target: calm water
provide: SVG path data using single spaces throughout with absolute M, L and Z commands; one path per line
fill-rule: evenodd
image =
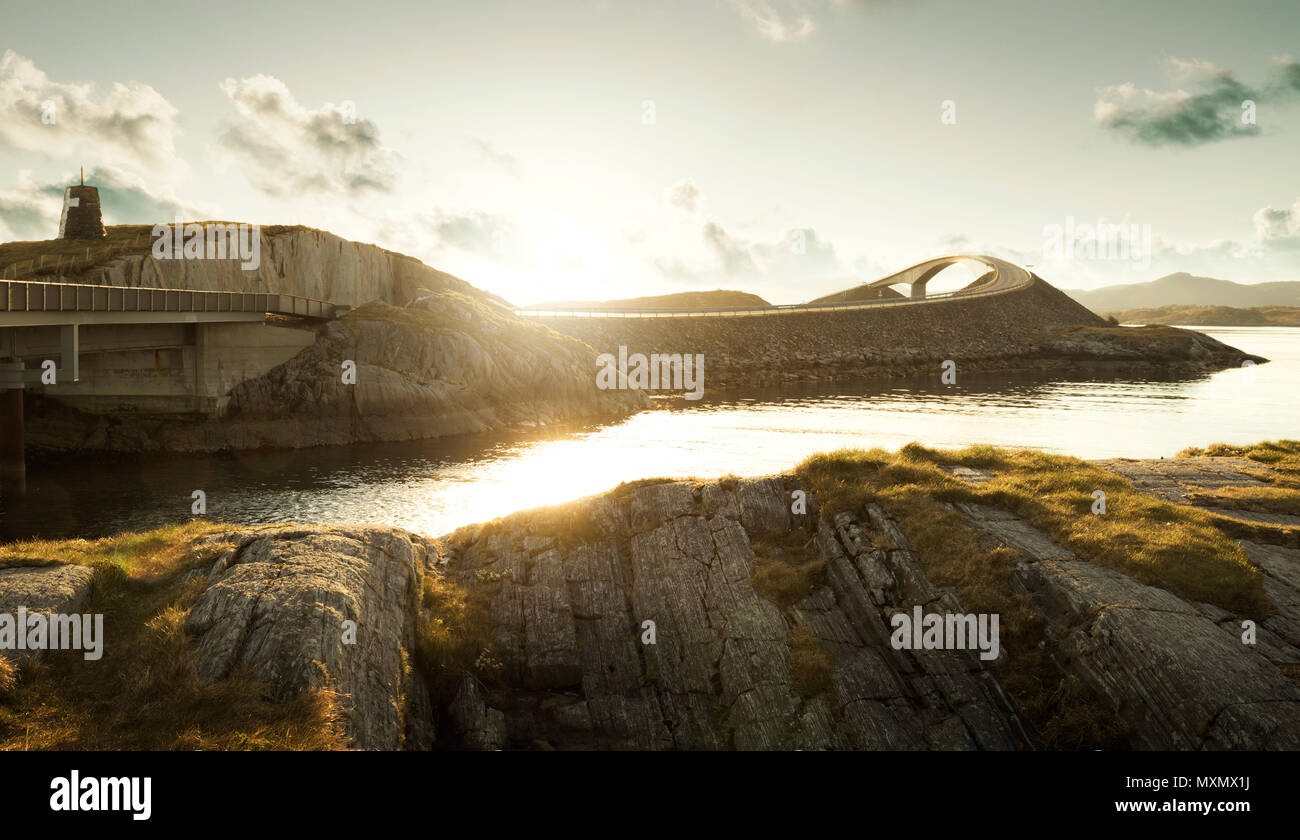
M 1019 375 L 960 376 L 957 387 L 930 382 L 852 383 L 765 390 L 739 398 L 720 396 L 645 411 L 616 424 L 573 426 L 541 433 L 467 436 L 450 440 L 205 457 L 144 457 L 30 468 L 25 496 L 0 500 L 0 538 L 91 536 L 188 519 L 193 489 L 206 491 L 209 518 L 250 524 L 286 521 L 384 523 L 432 535 L 511 512 L 600 492 L 625 481 L 656 476 L 760 475 L 787 469 L 812 453 L 844 447 L 897 447 L 914 440 L 940 448 L 980 443 L 1031 447 L 1089 458 L 1170 456 L 1186 446 L 1300 436 L 1300 328 L 1204 328 L 1205 332 L 1242 349 L 1274 360 L 1270 364 L 1175 381 L 1104 379 L 1057 381 Z

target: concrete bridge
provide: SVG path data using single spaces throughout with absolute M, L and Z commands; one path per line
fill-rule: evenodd
M 58 395 L 60 400 L 84 411 L 131 411 L 147 413 L 213 413 L 222 395 L 240 381 L 257 376 L 290 358 L 314 340 L 314 333 L 292 326 L 340 316 L 348 307 L 292 295 L 126 287 L 50 282 L 0 281 L 0 473 L 22 476 L 24 440 L 23 392 L 29 389 Z
M 223 398 L 236 384 L 263 374 L 314 342 L 315 331 L 301 328 L 315 321 L 339 317 L 349 307 L 293 295 L 0 280 L 0 473 L 23 474 L 23 396 L 25 389 L 56 395 L 61 402 L 85 412 L 193 415 L 219 415 Z M 860 301 L 830 301 L 756 309 L 741 307 L 691 310 L 633 309 L 620 311 L 516 310 L 521 317 L 582 319 L 755 317 L 920 305 L 957 298 L 979 298 L 1015 291 L 1033 283 L 1030 272 L 1004 260 L 982 255 L 953 255 L 930 260 L 843 293 L 846 297 L 867 290 L 907 284 L 911 296 Z M 942 269 L 958 263 L 970 264 L 987 277 L 981 284 L 948 294 L 926 295 L 926 284 Z
M 526 309 L 514 310 L 518 316 L 537 318 L 664 318 L 691 317 L 758 317 L 818 311 L 838 311 L 918 304 L 945 299 L 988 296 L 1014 291 L 1027 286 L 1032 282 L 1033 275 L 1024 268 L 999 258 L 983 255 L 951 255 L 925 261 L 888 276 L 843 292 L 846 299 L 838 302 L 824 299 L 819 302 L 765 307 L 735 307 L 672 309 L 634 308 L 618 310 L 550 309 Z M 927 295 L 926 286 L 931 279 L 944 269 L 959 264 L 971 266 L 980 274 L 991 274 L 988 280 L 976 287 L 942 294 Z M 847 300 L 848 295 L 865 290 L 882 289 L 907 284 L 910 294 L 905 298 L 880 298 L 868 300 Z

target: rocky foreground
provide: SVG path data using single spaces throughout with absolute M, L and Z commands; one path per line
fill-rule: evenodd
M 214 684 L 251 672 L 274 703 L 325 690 L 337 693 L 347 743 L 368 749 L 879 749 L 1012 750 L 1063 748 L 1218 750 L 1300 749 L 1300 516 L 1222 508 L 1233 488 L 1259 488 L 1275 480 L 1265 464 L 1230 457 L 1098 463 L 1149 499 L 1177 502 L 1198 523 L 1200 498 L 1209 517 L 1246 527 L 1251 539 L 1233 538 L 1253 562 L 1266 602 L 1250 615 L 1176 594 L 1080 556 L 1024 517 L 994 505 L 938 501 L 946 516 L 1006 569 L 1006 596 L 1032 619 L 1029 634 L 1004 632 L 1001 658 L 985 663 L 973 651 L 894 649 L 890 619 L 897 612 L 974 612 L 955 588 L 935 584 L 937 556 L 918 548 L 888 504 L 870 501 L 831 516 L 799 476 L 639 483 L 560 507 L 522 513 L 432 539 L 391 528 L 355 526 L 215 528 L 183 545 L 176 567 L 149 583 L 186 592 L 182 629 L 199 683 Z M 19 545 L 0 566 L 0 608 L 76 612 L 95 605 L 91 570 L 24 555 Z M 945 465 L 955 480 L 976 488 L 994 477 L 988 470 Z M 1042 659 L 1027 688 L 1028 655 Z M 1242 643 L 1244 621 L 1253 622 L 1253 644 Z M 1046 716 L 1039 699 L 1059 707 Z

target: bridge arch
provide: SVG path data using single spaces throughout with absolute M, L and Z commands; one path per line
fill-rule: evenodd
M 942 271 L 954 265 L 963 264 L 970 268 L 973 274 L 972 281 L 987 273 L 998 269 L 997 261 L 989 257 L 966 255 L 952 255 L 934 259 L 915 265 L 895 274 L 867 284 L 865 288 L 880 288 L 906 284 L 910 290 L 909 298 L 917 300 L 925 299 L 927 283 Z

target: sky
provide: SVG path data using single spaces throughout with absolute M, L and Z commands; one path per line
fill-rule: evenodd
M 444 2 L 63 3 L 0 1 L 0 241 L 55 237 L 62 193 L 83 165 L 111 224 L 208 219 L 307 225 L 409 254 L 517 303 L 608 299 L 718 288 L 746 290 L 779 304 L 806 301 L 948 253 L 985 253 L 1025 264 L 1062 289 L 1147 281 L 1177 271 L 1250 283 L 1300 278 L 1300 2 L 1169 0 L 1069 2 L 1042 0 L 769 0 Z M 1090 226 L 1124 224 L 1126 250 L 1098 253 L 1086 247 Z M 932 293 L 965 283 L 965 268 L 953 268 L 929 285 Z

